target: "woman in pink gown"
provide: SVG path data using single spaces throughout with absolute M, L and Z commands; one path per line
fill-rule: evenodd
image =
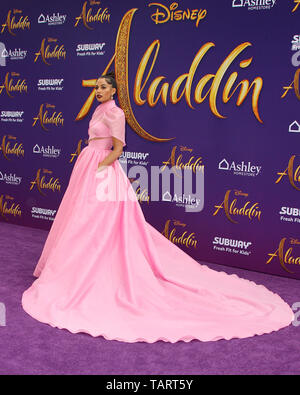
M 66 329 L 73 333 L 84 332 L 94 336 L 102 336 L 106 339 L 128 342 L 154 342 L 160 340 L 173 343 L 181 340 L 186 342 L 196 339 L 203 341 L 215 341 L 220 339 L 245 338 L 278 330 L 289 325 L 294 319 L 294 313 L 285 301 L 262 285 L 258 285 L 251 281 L 211 269 L 199 263 L 170 241 L 146 221 L 132 186 L 118 160 L 125 143 L 125 118 L 123 110 L 116 105 L 112 95 L 117 91 L 113 73 L 97 79 L 96 96 L 99 103 L 89 123 L 89 144 L 80 153 L 72 171 L 69 183 L 58 210 L 34 273 L 37 278 L 22 295 L 22 305 L 25 311 L 39 321 L 61 329 Z M 104 199 L 107 189 L 114 191 L 115 199 Z M 126 194 L 131 198 L 121 199 Z

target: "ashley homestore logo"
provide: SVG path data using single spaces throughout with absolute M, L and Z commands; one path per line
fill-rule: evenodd
M 276 1 L 277 0 L 233 0 L 232 3 L 232 7 L 244 7 L 248 6 L 248 9 L 252 10 L 253 9 L 259 10 L 264 9 L 270 9 L 275 5 Z
M 220 170 L 231 171 L 236 175 L 256 176 L 260 174 L 261 172 L 262 166 L 253 165 L 250 161 L 246 162 L 243 161 L 239 163 L 232 160 L 230 164 L 225 158 L 219 162 L 218 169 Z

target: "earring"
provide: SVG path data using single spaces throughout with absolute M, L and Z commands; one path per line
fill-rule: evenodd
M 112 94 L 111 99 L 113 99 L 113 95 Z

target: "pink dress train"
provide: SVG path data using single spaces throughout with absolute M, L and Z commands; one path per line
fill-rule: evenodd
M 61 329 L 66 329 L 73 333 L 84 332 L 94 336 L 102 336 L 106 339 L 128 342 L 154 342 L 160 340 L 173 343 L 181 340 L 186 342 L 196 339 L 203 341 L 215 341 L 221 339 L 244 338 L 276 331 L 289 325 L 294 319 L 294 313 L 283 299 L 262 285 L 258 285 L 251 281 L 211 269 L 197 262 L 170 241 L 146 221 L 130 182 L 118 160 L 96 176 L 97 165 L 110 153 L 113 137 L 119 138 L 125 146 L 125 119 L 123 111 L 111 100 L 97 107 L 90 122 L 89 137 L 104 136 L 108 138 L 90 141 L 77 158 L 66 190 L 49 233 L 34 273 L 37 278 L 22 296 L 22 306 L 27 313 L 39 321 Z M 105 191 L 105 185 L 114 187 L 116 199 L 101 199 Z M 119 198 L 129 192 L 131 198 L 126 200 Z

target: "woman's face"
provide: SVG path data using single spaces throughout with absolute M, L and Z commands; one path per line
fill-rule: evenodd
M 112 95 L 116 92 L 116 89 L 111 86 L 106 80 L 105 78 L 99 78 L 96 83 L 95 89 L 96 91 L 96 97 L 97 101 L 102 103 L 106 101 L 111 99 Z

